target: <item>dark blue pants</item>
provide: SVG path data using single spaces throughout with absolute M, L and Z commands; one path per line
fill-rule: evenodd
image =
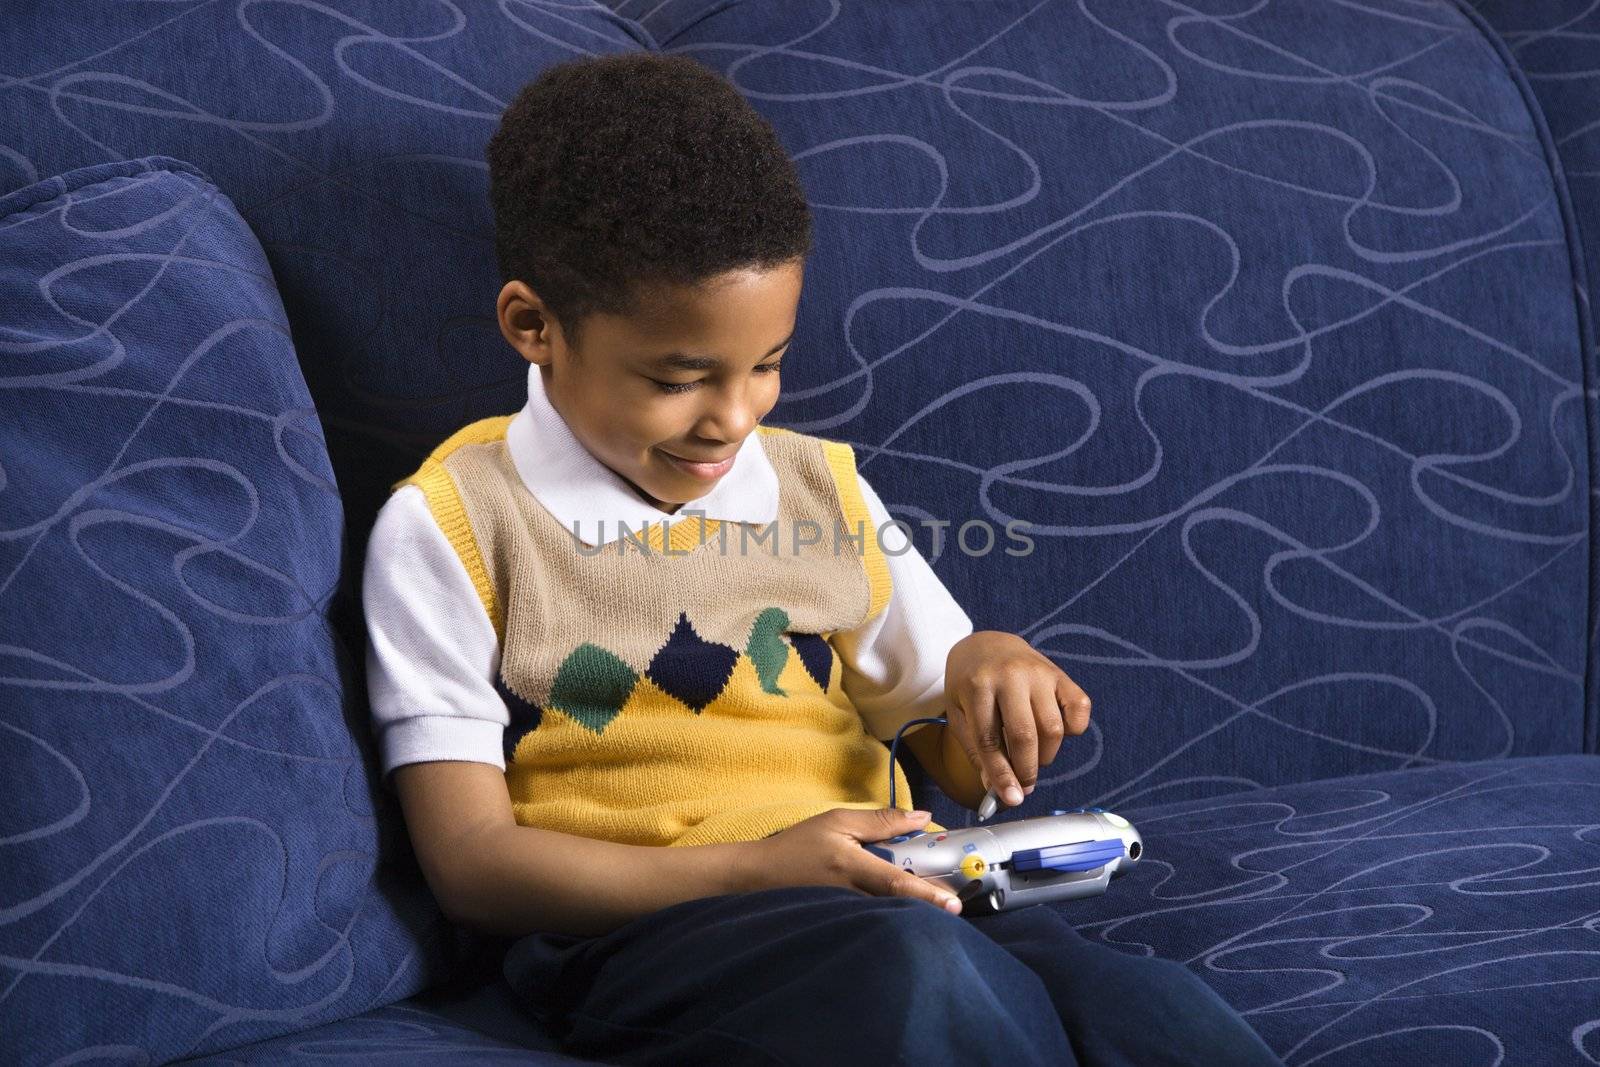
M 538 932 L 510 945 L 502 968 L 510 985 L 570 1054 L 622 1064 L 891 1064 L 1027 1067 L 1034 1064 L 1145 1067 L 1156 1065 L 1283 1065 L 1246 1022 L 1201 979 L 1176 961 L 1138 956 L 1083 938 L 1051 904 L 1035 905 L 997 914 L 966 917 L 913 898 L 868 896 L 839 886 L 794 886 L 689 900 L 643 916 L 597 938 Z

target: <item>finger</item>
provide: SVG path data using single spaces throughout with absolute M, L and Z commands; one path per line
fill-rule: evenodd
M 973 740 L 973 761 L 986 789 L 992 789 L 999 795 L 1008 779 L 1014 781 L 1003 751 L 1003 726 L 997 710 L 995 690 L 989 682 L 973 681 L 961 699 Z
M 981 767 L 970 718 L 961 699 L 954 692 L 948 692 L 946 706 L 947 731 L 955 736 L 970 765 L 977 770 Z
M 1024 788 L 1033 785 L 1037 778 L 1038 768 L 1037 724 L 1031 696 L 1031 671 L 1019 670 L 1006 675 L 1000 690 L 1002 722 L 1010 782 L 1002 781 L 997 790 L 1010 805 L 1020 804 L 1025 795 Z M 1016 789 L 1015 795 L 1008 795 L 1008 789 Z
M 960 909 L 960 901 L 955 895 L 924 878 L 880 858 L 864 853 L 862 858 L 867 861 L 853 879 L 856 888 L 881 896 L 906 896 L 924 900 L 938 907 L 957 913 Z
M 1073 735 L 1082 734 L 1087 728 L 1091 712 L 1091 704 L 1089 696 L 1067 676 L 1063 673 L 1057 678 L 1056 695 L 1062 709 L 1067 733 Z
M 833 809 L 839 812 L 845 832 L 861 842 L 876 842 L 910 832 L 923 826 L 930 819 L 929 815 L 913 815 L 911 811 L 899 808 L 879 808 L 875 809 Z
M 1053 763 L 1058 754 L 1065 732 L 1065 725 L 1062 710 L 1055 694 L 1055 688 L 1047 674 L 1037 673 L 1034 677 L 1031 693 L 1037 729 L 1040 766 L 1047 766 Z
M 913 817 L 907 809 L 897 808 L 879 808 L 865 809 L 840 807 L 831 809 L 819 816 L 828 820 L 830 828 L 842 833 L 859 843 L 869 843 L 883 840 L 918 829 L 928 820 L 928 816 Z

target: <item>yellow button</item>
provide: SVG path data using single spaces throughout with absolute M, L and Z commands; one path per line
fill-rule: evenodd
M 1104 811 L 1103 816 L 1114 826 L 1121 828 L 1127 828 L 1130 824 L 1126 819 L 1114 813 Z

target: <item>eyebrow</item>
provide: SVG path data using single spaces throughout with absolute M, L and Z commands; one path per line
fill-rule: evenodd
M 648 361 L 650 366 L 672 369 L 691 370 L 703 370 L 714 369 L 722 365 L 722 360 L 713 356 L 671 352 Z M 792 341 L 794 334 L 793 330 L 790 335 L 781 341 L 760 358 L 765 359 L 782 349 Z

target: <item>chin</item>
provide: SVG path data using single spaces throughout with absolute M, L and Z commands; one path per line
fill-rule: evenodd
M 712 483 L 703 488 L 699 493 L 681 500 L 675 499 L 661 501 L 666 505 L 675 507 L 691 505 L 708 494 L 717 483 Z

